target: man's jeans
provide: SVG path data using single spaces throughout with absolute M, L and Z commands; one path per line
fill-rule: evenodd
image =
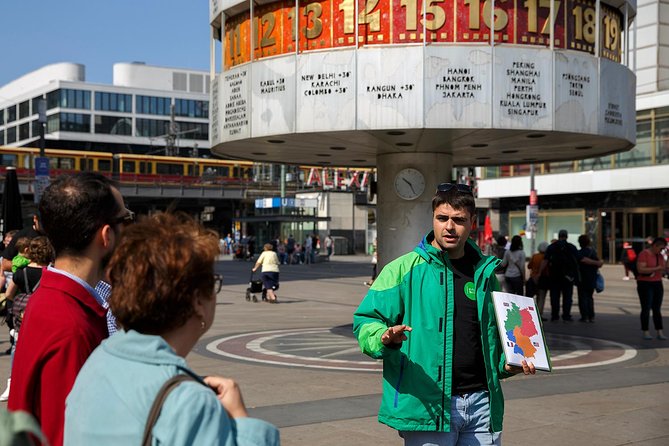
M 494 433 L 490 431 L 490 408 L 488 392 L 483 391 L 473 393 L 453 396 L 451 402 L 451 413 L 450 432 L 441 432 L 405 431 L 399 432 L 405 441 L 405 446 L 501 446 L 501 432 Z

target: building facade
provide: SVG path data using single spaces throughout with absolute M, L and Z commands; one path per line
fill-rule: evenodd
M 588 146 L 582 146 L 583 156 L 581 160 L 535 164 L 535 188 L 537 192 L 539 209 L 536 227 L 536 242 L 556 238 L 560 229 L 568 229 L 571 242 L 575 243 L 579 234 L 590 234 L 602 258 L 612 263 L 619 261 L 623 242 L 632 242 L 637 250 L 641 249 L 647 237 L 669 236 L 669 66 L 669 1 L 640 0 L 631 37 L 637 40 L 630 45 L 634 49 L 630 63 L 637 77 L 636 99 L 637 121 L 637 133 L 636 146 L 629 151 L 605 156 L 587 157 Z M 525 234 L 528 222 L 527 209 L 530 192 L 530 164 L 517 164 L 498 167 L 478 168 L 478 197 L 491 200 L 491 212 L 494 229 L 504 235 Z M 531 243 L 525 242 L 525 249 L 529 253 Z
M 150 153 L 185 156 L 208 155 L 209 143 L 209 75 L 201 71 L 150 66 L 137 63 L 118 63 L 113 66 L 113 85 L 86 83 L 84 65 L 70 63 L 59 63 L 46 66 L 27 74 L 0 88 L 0 145 L 17 146 L 37 146 L 40 136 L 39 103 L 42 98 L 46 101 L 46 122 L 45 135 L 46 147 L 145 154 Z

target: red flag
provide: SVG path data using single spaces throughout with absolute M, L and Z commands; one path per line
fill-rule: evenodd
M 493 240 L 493 231 L 490 218 L 490 215 L 486 215 L 485 221 L 484 224 L 484 239 L 487 244 L 492 244 Z

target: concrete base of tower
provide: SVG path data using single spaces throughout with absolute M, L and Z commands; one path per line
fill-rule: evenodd
M 412 250 L 432 227 L 432 217 L 431 202 L 438 183 L 451 181 L 452 169 L 452 155 L 444 153 L 422 152 L 385 154 L 377 156 L 377 178 L 378 184 L 377 207 L 377 232 L 379 261 L 380 265 L 384 265 L 403 254 Z

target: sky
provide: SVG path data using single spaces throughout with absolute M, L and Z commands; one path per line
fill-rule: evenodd
M 0 87 L 36 69 L 52 63 L 71 62 L 85 65 L 86 82 L 112 84 L 113 63 L 141 61 L 149 65 L 205 70 L 209 70 L 209 0 L 0 0 L 0 39 L 3 43 L 3 53 L 0 59 Z

